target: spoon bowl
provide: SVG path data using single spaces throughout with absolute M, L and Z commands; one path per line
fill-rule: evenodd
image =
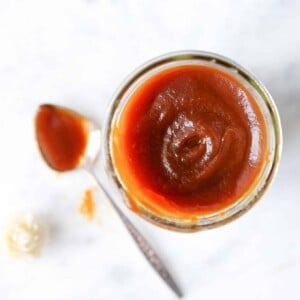
M 95 123 L 91 121 L 86 119 L 88 123 L 88 139 L 84 155 L 83 155 L 77 168 L 81 168 L 83 169 L 92 171 L 95 164 L 100 155 L 101 149 L 101 131 L 99 127 L 97 127 Z

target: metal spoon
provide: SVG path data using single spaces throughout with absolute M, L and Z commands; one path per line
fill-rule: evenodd
M 94 165 L 100 153 L 101 145 L 101 131 L 92 121 L 78 114 L 78 113 L 62 107 L 52 105 L 61 110 L 66 110 L 70 113 L 71 111 L 74 115 L 81 117 L 84 123 L 88 124 L 88 143 L 84 154 L 80 162 L 74 169 L 83 169 L 89 173 L 93 177 L 95 181 L 102 190 L 110 202 L 121 219 L 137 245 L 151 265 L 160 276 L 180 299 L 183 295 L 181 291 L 163 263 L 156 253 L 146 240 L 142 235 L 118 207 L 113 197 L 111 196 L 109 191 L 97 176 L 94 170 Z M 50 168 L 53 168 L 47 160 L 47 156 L 42 152 L 43 157 Z M 39 138 L 37 140 L 40 149 L 42 149 Z

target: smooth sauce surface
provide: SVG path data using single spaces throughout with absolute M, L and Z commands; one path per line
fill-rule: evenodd
M 264 118 L 253 96 L 244 85 L 232 76 L 220 70 L 208 66 L 190 65 L 167 69 L 153 76 L 136 89 L 123 110 L 113 129 L 112 152 L 113 160 L 118 174 L 133 205 L 138 202 L 156 212 L 179 217 L 204 214 L 220 210 L 233 203 L 249 189 L 260 173 L 266 156 L 266 130 Z
M 36 135 L 42 154 L 49 165 L 56 170 L 61 171 L 65 171 L 73 169 L 77 167 L 86 149 L 88 136 L 87 131 L 87 126 L 86 121 L 75 113 L 67 109 L 62 108 L 58 106 L 47 104 L 39 106 L 39 110 L 36 116 L 35 123 Z

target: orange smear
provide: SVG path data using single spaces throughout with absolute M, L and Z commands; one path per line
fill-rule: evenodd
M 84 194 L 84 196 L 80 205 L 79 210 L 79 211 L 86 219 L 91 220 L 94 218 L 95 212 L 95 203 L 93 197 L 93 189 L 87 189 Z

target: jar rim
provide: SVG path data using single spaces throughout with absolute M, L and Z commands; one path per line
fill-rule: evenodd
M 117 110 L 122 100 L 132 86 L 140 79 L 159 67 L 165 66 L 171 63 L 177 63 L 186 61 L 206 61 L 215 65 L 226 69 L 228 73 L 233 71 L 244 80 L 255 90 L 266 106 L 271 119 L 274 141 L 272 152 L 272 159 L 269 163 L 269 168 L 263 182 L 261 178 L 254 188 L 253 195 L 248 195 L 248 199 L 243 195 L 242 199 L 238 200 L 231 205 L 219 211 L 209 214 L 199 216 L 196 222 L 179 218 L 171 218 L 167 216 L 161 216 L 147 208 L 139 205 L 138 215 L 160 227 L 183 232 L 190 232 L 217 227 L 223 225 L 236 219 L 250 209 L 260 199 L 272 182 L 277 172 L 282 150 L 282 132 L 280 119 L 278 111 L 272 97 L 261 81 L 256 78 L 253 74 L 232 60 L 221 55 L 210 52 L 194 50 L 185 50 L 165 54 L 152 59 L 143 64 L 128 75 L 113 96 L 112 101 L 109 107 L 102 134 L 103 134 L 103 156 L 105 169 L 112 185 L 120 191 L 125 200 L 128 200 L 125 190 L 119 178 L 113 163 L 111 147 L 111 130 L 114 123 L 114 118 Z

